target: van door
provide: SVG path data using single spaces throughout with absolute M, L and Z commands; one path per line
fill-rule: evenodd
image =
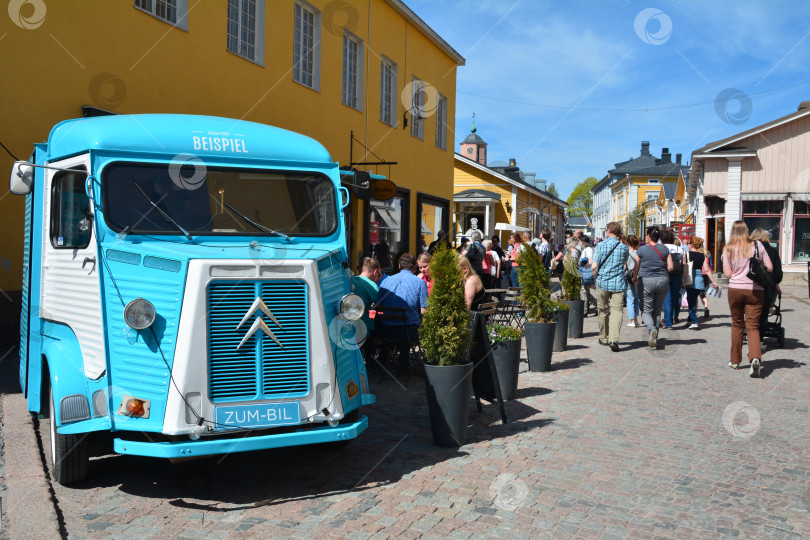
M 76 173 L 46 169 L 44 190 L 43 227 L 42 247 L 43 251 L 43 263 L 40 305 L 40 318 L 69 326 L 78 339 L 82 357 L 74 361 L 82 367 L 87 377 L 94 379 L 100 376 L 106 368 L 104 344 L 104 328 L 101 304 L 98 251 L 95 237 L 94 208 L 87 194 L 90 163 L 88 154 L 49 164 L 54 167 L 76 169 Z

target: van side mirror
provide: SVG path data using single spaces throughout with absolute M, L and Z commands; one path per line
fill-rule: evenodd
M 354 171 L 354 192 L 357 199 L 368 201 L 371 195 L 371 178 L 369 173 L 364 171 Z
M 30 193 L 34 182 L 34 167 L 31 163 L 23 161 L 16 161 L 12 167 L 9 184 L 9 188 L 12 193 L 18 195 L 26 195 Z

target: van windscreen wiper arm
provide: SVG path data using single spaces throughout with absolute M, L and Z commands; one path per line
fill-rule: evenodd
M 289 240 L 289 236 L 285 234 L 275 230 L 270 229 L 257 223 L 253 221 L 243 214 L 227 203 L 223 203 L 225 207 L 226 207 L 235 213 L 245 221 L 256 228 L 265 232 L 271 233 L 281 237 L 285 239 L 285 240 Z
M 136 182 L 135 186 L 151 206 L 167 221 L 173 225 L 186 236 L 186 238 L 190 241 L 193 239 L 189 232 L 180 225 L 174 220 L 165 212 L 156 205 L 140 187 Z

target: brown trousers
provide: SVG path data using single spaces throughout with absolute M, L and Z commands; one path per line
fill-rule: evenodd
M 761 349 L 759 327 L 760 318 L 764 302 L 764 290 L 729 289 L 727 294 L 730 309 L 732 322 L 731 362 L 738 365 L 742 360 L 743 328 L 747 331 L 748 351 L 748 358 L 749 362 L 755 358 L 761 359 Z

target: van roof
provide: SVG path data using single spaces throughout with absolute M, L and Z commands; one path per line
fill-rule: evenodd
M 288 162 L 313 162 L 321 164 L 333 163 L 329 153 L 322 144 L 309 137 L 288 130 L 249 121 L 210 116 L 171 114 L 140 114 L 136 115 L 115 115 L 66 120 L 56 125 L 51 131 L 48 142 L 48 159 L 52 160 L 82 153 L 92 149 L 154 156 L 165 155 L 170 159 L 179 154 L 191 154 L 200 158 L 222 159 L 245 158 L 264 160 L 282 160 Z

